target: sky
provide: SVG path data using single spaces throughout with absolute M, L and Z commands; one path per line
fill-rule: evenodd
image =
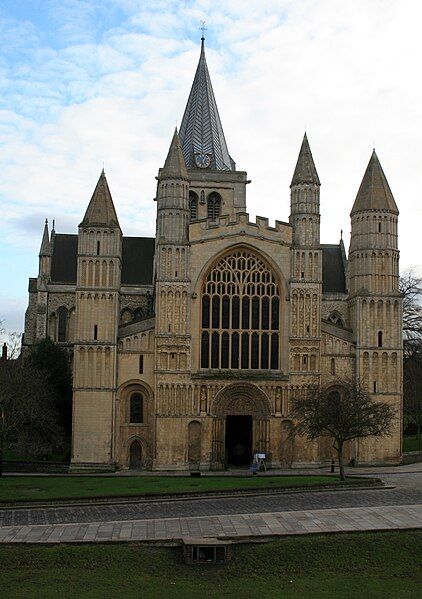
M 55 219 L 57 233 L 76 233 L 103 164 L 124 235 L 154 236 L 156 175 L 164 161 L 175 124 L 180 124 L 199 57 L 201 20 L 205 20 L 206 52 L 208 65 L 230 154 L 252 181 L 247 190 L 247 207 L 252 221 L 257 214 L 287 222 L 289 214 L 289 186 L 305 128 L 321 181 L 321 242 L 338 243 L 341 230 L 347 248 L 350 240 L 350 210 L 374 146 L 399 207 L 399 240 L 402 270 L 422 265 L 420 245 L 422 177 L 422 81 L 420 69 L 422 2 L 417 0 L 0 0 L 0 319 L 8 330 L 22 331 L 29 276 L 37 276 L 39 248 L 45 219 Z

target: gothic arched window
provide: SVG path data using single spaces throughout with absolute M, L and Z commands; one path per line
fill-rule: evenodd
M 213 191 L 207 198 L 207 215 L 208 219 L 214 221 L 220 216 L 221 210 L 221 198 L 219 194 Z
M 143 396 L 139 393 L 133 393 L 130 398 L 130 423 L 143 423 Z
M 197 194 L 191 191 L 189 193 L 189 207 L 190 221 L 195 221 L 198 217 L 198 198 Z
M 246 250 L 237 250 L 222 258 L 211 270 L 205 280 L 202 291 L 201 314 L 201 369 L 249 369 L 253 370 L 264 369 L 279 369 L 280 345 L 280 306 L 279 289 L 274 275 L 263 260 Z
M 67 338 L 67 317 L 68 311 L 64 306 L 60 306 L 57 311 L 58 320 L 57 337 L 57 342 L 66 342 Z

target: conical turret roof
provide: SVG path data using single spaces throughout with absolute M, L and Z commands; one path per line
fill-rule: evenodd
M 173 136 L 165 163 L 160 173 L 160 177 L 182 179 L 188 179 L 188 173 L 186 167 L 182 149 L 177 129 L 176 127 Z
M 371 210 L 387 210 L 398 215 L 398 209 L 386 178 L 380 163 L 374 149 L 361 183 L 352 209 L 351 214 L 362 211 Z
M 205 154 L 210 157 L 210 169 L 225 170 L 235 170 L 236 166 L 229 154 L 213 90 L 205 56 L 204 38 L 201 38 L 201 51 L 198 65 L 180 128 L 180 139 L 187 169 L 197 168 L 195 161 L 196 154 Z
M 51 246 L 49 236 L 48 224 L 48 220 L 46 218 L 44 227 L 42 240 L 40 248 L 39 256 L 46 256 L 51 255 Z
M 295 169 L 290 187 L 295 185 L 306 184 L 306 183 L 320 185 L 320 181 L 311 152 L 306 132 L 305 132 Z
M 102 171 L 89 204 L 82 222 L 80 226 L 96 226 L 119 227 L 119 223 L 109 188 L 104 171 L 103 169 Z

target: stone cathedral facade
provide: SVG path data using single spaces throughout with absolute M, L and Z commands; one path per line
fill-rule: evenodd
M 29 304 L 26 314 L 24 345 L 29 346 L 47 336 L 69 349 L 73 360 L 73 415 L 72 468 L 121 468 L 186 469 L 191 465 L 205 469 L 247 465 L 254 450 L 266 451 L 270 467 L 321 464 L 332 458 L 332 448 L 326 438 L 314 443 L 292 436 L 291 399 L 314 383 L 334 383 L 340 375 L 362 380 L 375 398 L 390 402 L 398 412 L 391 437 L 355 442 L 348 447 L 348 457 L 359 463 L 398 463 L 401 458 L 402 382 L 402 309 L 398 283 L 397 207 L 375 151 L 371 157 L 351 211 L 351 243 L 347 257 L 342 239 L 338 244 L 320 244 L 320 181 L 305 133 L 290 187 L 290 222 L 277 221 L 272 227 L 264 216 L 251 223 L 246 208 L 247 173 L 238 170 L 228 151 L 210 79 L 202 40 L 200 59 L 179 132 L 175 131 L 164 166 L 158 171 L 156 238 L 123 236 L 105 174 L 101 174 L 77 234 L 50 233 L 46 224 L 41 245 L 38 277 L 29 279 Z

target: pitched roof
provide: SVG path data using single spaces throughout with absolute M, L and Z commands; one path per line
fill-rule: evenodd
M 290 187 L 305 183 L 320 185 L 320 181 L 311 152 L 306 132 L 305 132 L 295 169 Z
M 352 209 L 351 214 L 361 211 L 372 210 L 387 210 L 398 215 L 398 209 L 386 178 L 380 163 L 374 149 L 367 167 L 360 186 Z
M 143 237 L 123 237 L 122 244 L 122 268 L 121 281 L 122 285 L 148 285 L 152 284 L 153 276 L 153 261 L 155 249 L 155 239 Z M 55 234 L 51 270 L 51 282 L 54 284 L 76 284 L 78 241 L 78 235 L 66 234 Z
M 109 188 L 104 171 L 103 169 L 102 171 L 89 204 L 82 222 L 80 226 L 96 226 L 119 227 L 119 223 Z
M 164 166 L 161 170 L 161 177 L 181 179 L 179 178 L 188 179 L 188 175 L 185 163 L 178 133 L 176 128 L 172 139 L 166 160 Z
M 211 159 L 211 168 L 219 170 L 235 170 L 236 166 L 229 154 L 222 127 L 207 65 L 205 56 L 204 39 L 201 37 L 201 51 L 198 65 L 182 121 L 179 134 L 183 150 L 184 157 L 187 168 L 196 168 L 195 161 L 195 154 L 200 153 L 208 154 Z
M 346 287 L 345 266 L 341 243 L 340 245 L 322 244 L 322 289 L 323 293 L 346 293 L 347 291 Z

